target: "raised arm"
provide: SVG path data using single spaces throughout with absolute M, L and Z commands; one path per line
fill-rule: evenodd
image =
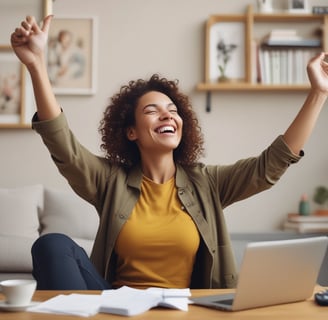
M 36 103 L 38 116 L 39 120 L 49 120 L 55 118 L 60 114 L 61 110 L 53 93 L 51 84 L 48 76 L 45 53 L 45 49 L 47 45 L 48 32 L 50 27 L 52 16 L 47 16 L 43 21 L 42 27 L 39 27 L 34 17 L 28 16 L 22 22 L 20 27 L 17 27 L 11 36 L 11 44 L 15 53 L 20 60 L 27 68 L 31 76 Z
M 307 71 L 311 86 L 311 89 L 301 109 L 287 130 L 284 135 L 284 140 L 295 154 L 299 154 L 301 150 L 311 134 L 319 115 L 328 95 L 328 64 L 324 60 L 326 53 L 321 53 L 310 60 L 307 67 Z

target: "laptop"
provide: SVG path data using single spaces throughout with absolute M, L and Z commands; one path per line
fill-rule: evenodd
M 235 311 L 300 301 L 306 300 L 312 296 L 314 288 L 316 284 L 321 265 L 324 258 L 328 243 L 328 237 L 324 236 L 318 236 L 314 237 L 288 240 L 281 240 L 257 242 L 248 243 L 245 250 L 240 269 L 237 287 L 234 294 L 224 294 L 190 298 L 194 304 L 218 309 L 228 311 Z

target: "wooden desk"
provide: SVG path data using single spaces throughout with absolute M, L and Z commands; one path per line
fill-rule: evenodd
M 315 304 L 313 297 L 307 301 L 273 306 L 236 312 L 228 312 L 211 309 L 193 305 L 189 305 L 189 312 L 178 311 L 164 308 L 156 308 L 149 311 L 138 316 L 130 317 L 125 317 L 108 314 L 104 314 L 100 313 L 92 317 L 86 318 L 81 317 L 60 315 L 40 313 L 20 312 L 0 312 L 0 320 L 69 320 L 86 319 L 99 320 L 130 319 L 145 320 L 150 319 L 160 320 L 181 319 L 185 320 L 234 319 L 249 320 L 260 319 L 258 320 L 267 319 L 291 320 L 295 319 L 300 320 L 305 319 L 310 320 L 323 319 L 328 320 L 328 307 L 321 307 Z M 32 299 L 35 301 L 43 301 L 64 292 L 56 291 L 37 291 Z M 193 296 L 198 296 L 221 293 L 231 292 L 231 290 L 192 290 Z M 87 293 L 99 294 L 99 291 L 88 291 Z M 316 287 L 315 292 L 321 290 L 323 287 Z M 0 301 L 4 298 L 0 295 Z

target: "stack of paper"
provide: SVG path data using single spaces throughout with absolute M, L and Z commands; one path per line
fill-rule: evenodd
M 87 317 L 97 314 L 99 312 L 116 314 L 126 316 L 131 316 L 140 314 L 150 309 L 158 306 L 176 309 L 184 311 L 188 311 L 189 297 L 191 296 L 190 289 L 173 289 L 151 288 L 144 290 L 130 288 L 125 286 L 119 289 L 111 290 L 104 290 L 100 295 L 78 294 L 59 295 L 28 309 L 28 311 L 33 312 L 63 314 Z
M 321 39 L 317 38 L 305 38 L 301 36 L 298 35 L 296 30 L 284 29 L 274 29 L 267 35 L 262 39 L 262 43 L 263 45 L 272 46 L 288 46 L 295 47 L 293 46 L 310 47 L 317 47 L 321 46 Z

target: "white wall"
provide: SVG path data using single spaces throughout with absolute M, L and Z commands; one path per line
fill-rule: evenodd
M 207 153 L 204 161 L 209 164 L 234 162 L 240 158 L 258 154 L 279 134 L 284 131 L 299 109 L 307 93 L 266 93 L 254 92 L 216 93 L 212 95 L 212 113 L 205 113 L 205 94 L 195 91 L 195 85 L 204 80 L 204 23 L 209 15 L 217 13 L 243 13 L 247 4 L 255 4 L 257 1 L 233 0 L 100 0 L 56 0 L 53 7 L 55 16 L 66 15 L 96 16 L 98 21 L 97 72 L 97 93 L 92 96 L 58 96 L 58 100 L 67 114 L 71 127 L 82 143 L 96 153 L 99 153 L 100 138 L 97 130 L 100 118 L 110 96 L 116 92 L 120 86 L 131 79 L 148 77 L 152 73 L 158 72 L 167 77 L 179 79 L 181 87 L 191 98 L 202 125 L 205 136 Z M 230 230 L 236 232 L 271 231 L 279 227 L 287 213 L 296 210 L 300 195 L 305 192 L 312 195 L 314 187 L 320 184 L 328 185 L 328 156 L 327 129 L 328 111 L 326 107 L 310 140 L 305 147 L 305 156 L 299 164 L 292 166 L 274 188 L 245 201 L 235 204 L 226 210 L 227 220 Z M 39 137 L 31 130 L 8 130 L 0 129 L 0 187 L 11 187 L 39 183 L 60 188 L 68 188 L 66 181 L 59 175 Z M 7 22 L 0 32 L 0 44 L 8 44 L 11 30 L 24 18 L 26 7 L 22 7 L 24 0 L 1 0 L 0 20 Z M 326 1 L 313 1 L 309 4 L 327 5 Z M 274 0 L 275 5 L 284 5 L 284 0 Z M 11 4 L 15 2 L 17 4 L 14 11 Z M 27 10 L 34 10 L 30 5 Z

